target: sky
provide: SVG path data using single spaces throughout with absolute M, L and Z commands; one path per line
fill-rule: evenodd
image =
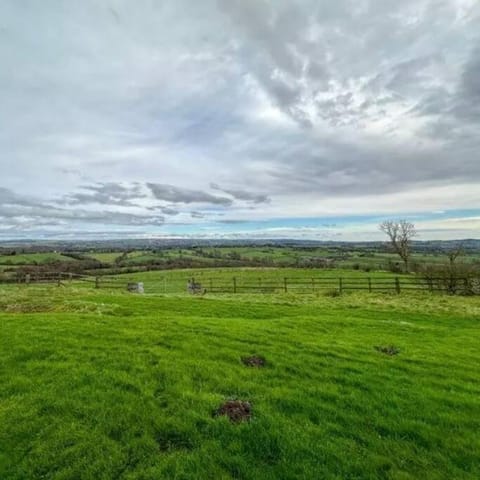
M 196 237 L 201 238 L 288 238 L 349 241 L 382 239 L 378 224 L 385 219 L 408 219 L 416 225 L 420 239 L 480 238 L 480 2 L 474 0 L 100 0 L 0 0 L 0 239 L 22 238 Z

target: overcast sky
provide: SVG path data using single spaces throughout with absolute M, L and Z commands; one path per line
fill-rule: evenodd
M 280 237 L 350 240 L 382 238 L 376 225 L 383 218 L 408 218 L 415 222 L 423 239 L 480 238 L 480 2 L 474 0 L 84 0 L 0 0 L 0 238 L 24 238 L 117 236 Z

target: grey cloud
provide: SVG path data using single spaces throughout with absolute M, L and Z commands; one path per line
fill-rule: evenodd
M 196 211 L 192 211 L 190 214 L 191 218 L 200 219 L 205 218 L 205 215 L 200 212 Z
M 419 148 L 415 143 L 405 144 L 400 148 L 387 142 L 382 145 L 369 143 L 359 144 L 325 136 L 318 141 L 312 138 L 307 138 L 301 133 L 297 132 L 271 143 L 260 135 L 255 143 L 250 142 L 248 146 L 250 156 L 266 164 L 269 158 L 275 157 L 275 161 L 264 168 L 261 174 L 252 175 L 249 180 L 252 189 L 258 188 L 267 189 L 277 205 L 277 197 L 282 196 L 288 199 L 306 193 L 322 197 L 362 196 L 377 193 L 398 192 L 435 184 L 469 183 L 480 179 L 480 165 L 468 150 L 461 152 L 456 145 L 448 146 L 442 144 Z M 458 167 L 458 155 L 464 157 L 461 170 Z
M 133 205 L 132 200 L 146 197 L 145 194 L 143 194 L 139 185 L 127 186 L 117 183 L 110 182 L 106 183 L 99 183 L 95 185 L 83 186 L 81 188 L 89 193 L 76 193 L 65 196 L 62 200 L 65 203 L 70 205 L 93 204 L 91 203 L 106 205 L 131 206 Z
M 263 194 L 259 194 L 251 192 L 241 189 L 230 189 L 221 187 L 215 183 L 211 183 L 210 186 L 212 189 L 220 191 L 226 193 L 234 198 L 238 200 L 242 200 L 252 202 L 256 204 L 265 203 L 269 203 L 270 199 L 267 195 Z
M 30 206 L 34 206 L 38 205 L 38 199 L 17 194 L 6 188 L 0 186 L 0 206 L 9 205 L 16 205 L 29 207 Z
M 57 224 L 61 224 L 61 222 L 71 222 L 98 223 L 124 225 L 164 225 L 164 217 L 157 215 L 137 215 L 129 213 L 114 211 L 91 211 L 77 208 L 73 209 L 61 208 L 53 206 L 34 198 L 28 198 L 14 193 L 7 189 L 0 188 L 0 218 L 7 220 L 14 225 L 20 225 L 45 224 L 45 222 L 53 222 Z
M 177 210 L 173 208 L 167 207 L 161 207 L 160 210 L 166 215 L 172 215 L 170 216 L 178 215 L 180 212 Z
M 173 208 L 169 206 L 158 205 L 154 205 L 152 206 L 148 206 L 144 208 L 149 211 L 161 211 L 163 214 L 171 216 L 175 216 L 180 214 L 180 210 Z
M 243 219 L 220 219 L 215 222 L 217 223 L 230 225 L 243 224 L 248 223 L 248 221 Z
M 313 126 L 309 113 L 319 91 L 328 90 L 332 73 L 327 54 L 329 48 L 328 41 L 323 35 L 315 40 L 308 37 L 309 30 L 317 26 L 320 30 L 325 19 L 318 21 L 315 16 L 324 13 L 315 2 L 272 2 L 252 0 L 234 1 L 222 3 L 222 7 L 232 21 L 232 25 L 250 48 L 247 67 L 252 75 L 267 92 L 279 107 L 302 126 Z M 331 8 L 330 12 L 334 18 L 339 11 Z M 347 2 L 336 2 L 337 4 L 345 6 Z
M 435 67 L 443 68 L 447 68 L 443 58 L 440 54 L 421 56 L 397 63 L 390 70 L 385 87 L 385 89 L 406 94 L 412 91 L 414 92 L 424 88 L 430 88 L 436 80 L 433 74 L 430 70 Z
M 303 126 L 310 126 L 310 122 L 302 106 L 303 98 L 306 92 L 301 86 L 306 70 L 312 83 L 318 88 L 324 88 L 328 78 L 327 67 L 317 60 L 311 60 L 305 53 L 306 44 L 303 35 L 309 25 L 309 10 L 307 4 L 304 9 L 299 5 L 285 3 L 279 8 L 275 8 L 273 3 L 264 1 L 250 0 L 235 0 L 228 2 L 220 2 L 221 7 L 249 50 L 247 67 L 250 73 L 269 94 L 278 106 Z
M 58 168 L 58 171 L 62 173 L 62 174 L 75 176 L 80 177 L 82 177 L 82 173 L 80 170 L 72 168 L 67 168 L 62 167 Z
M 480 79 L 480 44 L 477 43 L 471 50 L 467 60 L 464 64 L 461 74 L 454 85 L 455 89 L 448 90 L 440 86 L 433 87 L 427 90 L 414 109 L 420 116 L 432 117 L 423 130 L 425 134 L 431 138 L 451 142 L 459 151 L 473 141 L 478 141 L 478 126 L 480 122 Z
M 454 108 L 454 113 L 459 117 L 468 121 L 476 123 L 480 123 L 480 42 L 471 52 L 470 56 L 466 64 L 461 78 L 458 96 L 458 101 Z
M 359 106 L 379 106 L 378 97 L 388 98 L 397 107 L 407 111 L 416 104 L 420 110 L 435 109 L 431 89 L 441 89 L 441 83 L 451 80 L 452 64 L 461 53 L 454 45 L 460 31 L 451 28 L 452 19 L 459 15 L 460 8 L 454 3 L 407 0 L 403 2 L 368 0 L 364 2 L 339 1 L 327 6 L 324 2 L 309 1 L 275 2 L 251 0 L 221 2 L 222 9 L 231 20 L 233 28 L 248 51 L 246 68 L 265 90 L 280 109 L 302 126 L 313 127 L 319 119 L 335 126 L 362 126 L 363 120 L 379 120 L 387 114 L 381 107 L 367 111 Z M 475 79 L 476 63 L 472 63 L 465 77 L 466 90 L 476 89 Z M 464 24 L 465 34 L 475 30 L 475 17 L 472 12 L 472 20 Z M 341 101 L 345 95 L 352 96 L 348 106 Z M 414 15 L 416 23 L 409 23 Z M 428 101 L 429 107 L 420 105 Z
M 20 206 L 2 206 L 0 209 L 0 217 L 8 219 L 20 219 L 20 222 L 25 222 L 35 223 L 40 219 L 49 219 L 61 221 L 76 222 L 97 223 L 127 225 L 164 225 L 164 217 L 155 215 L 155 216 L 136 215 L 122 212 L 102 211 L 89 211 L 77 209 L 72 210 L 43 206 L 36 207 L 32 206 L 28 207 Z M 30 220 L 25 221 L 25 217 Z
M 147 183 L 148 187 L 157 199 L 177 203 L 191 204 L 192 203 L 204 203 L 216 205 L 229 206 L 233 203 L 229 198 L 212 195 L 206 192 L 184 188 L 176 187 L 172 185 L 152 183 Z
M 310 60 L 307 65 L 306 72 L 309 77 L 317 81 L 321 81 L 319 85 L 322 89 L 326 89 L 328 86 L 328 81 L 330 77 L 325 65 L 315 60 Z
M 419 191 L 425 187 L 480 182 L 479 87 L 480 83 L 479 2 L 415 0 L 340 0 L 333 2 L 310 0 L 258 0 L 143 2 L 139 5 L 120 0 L 111 9 L 97 1 L 60 7 L 32 2 L 27 10 L 16 2 L 0 2 L 0 16 L 7 27 L 7 41 L 0 43 L 0 124 L 1 177 L 0 202 L 4 218 L 26 229 L 29 222 L 54 223 L 67 230 L 70 224 L 125 224 L 161 226 L 164 216 L 187 215 L 196 208 L 209 219 L 224 214 L 226 219 L 250 211 L 252 218 L 298 215 L 303 197 L 320 209 L 324 203 L 334 211 L 347 195 L 352 197 L 352 209 L 365 195 Z M 443 205 L 444 199 L 436 199 L 440 209 L 456 208 L 454 204 Z M 214 179 L 222 186 L 203 190 Z
M 422 116 L 434 116 L 444 114 L 451 108 L 452 96 L 445 88 L 441 87 L 432 88 L 414 108 L 417 113 Z

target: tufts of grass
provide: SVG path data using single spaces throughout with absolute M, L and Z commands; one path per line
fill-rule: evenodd
M 396 346 L 390 345 L 386 345 L 388 346 L 376 346 L 374 347 L 377 351 L 386 355 L 391 356 L 397 355 L 401 351 Z
M 8 286 L 0 288 L 0 479 L 111 479 L 196 478 L 243 479 L 381 478 L 390 479 L 441 478 L 476 479 L 480 477 L 480 402 L 479 299 L 421 295 L 345 294 L 340 297 L 280 295 L 237 295 L 199 298 L 182 295 L 131 295 L 118 290 L 95 290 L 73 285 L 69 288 Z M 233 423 L 225 416 L 211 416 L 227 399 L 248 400 L 253 406 L 250 422 Z M 268 361 L 265 368 L 245 368 L 239 357 L 261 353 Z M 402 354 L 388 357 L 376 351 L 373 346 L 400 346 Z

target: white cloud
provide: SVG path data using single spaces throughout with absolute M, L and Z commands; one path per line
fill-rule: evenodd
M 165 218 L 165 224 L 193 223 L 206 226 L 222 216 L 233 220 L 365 214 L 395 215 L 408 212 L 480 209 L 480 161 L 480 93 L 477 80 L 480 73 L 480 5 L 473 0 L 380 0 L 321 2 L 310 0 L 241 0 L 196 2 L 189 0 L 157 2 L 117 0 L 108 4 L 89 0 L 81 3 L 4 1 L 0 3 L 0 124 L 0 186 L 15 194 L 3 211 L 12 228 L 32 230 L 32 217 L 53 223 L 51 229 L 67 230 L 75 215 L 47 209 L 60 199 L 71 199 L 63 210 L 91 213 L 75 217 L 86 225 L 103 212 L 115 212 L 117 221 L 138 225 L 154 234 L 161 223 L 152 213 L 156 208 Z M 44 207 L 38 218 L 19 214 L 25 197 Z M 98 184 L 141 189 L 141 194 L 129 191 L 98 191 Z M 146 183 L 169 186 L 166 198 L 151 193 Z M 476 235 L 478 224 L 464 221 L 457 229 Z M 189 192 L 190 207 L 178 196 Z M 221 185 L 222 194 L 210 184 Z

